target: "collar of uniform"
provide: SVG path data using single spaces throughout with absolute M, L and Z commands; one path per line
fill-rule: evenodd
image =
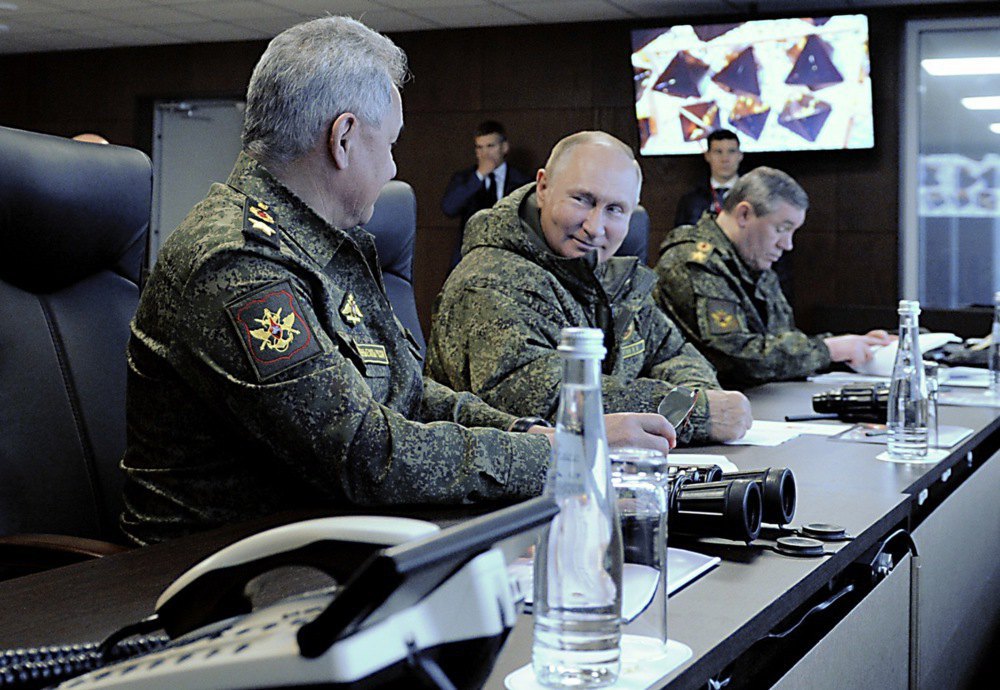
M 753 269 L 747 265 L 730 239 L 716 222 L 715 217 L 703 217 L 699 225 L 705 227 L 711 236 L 708 241 L 712 242 L 722 258 L 732 262 L 739 270 L 744 280 L 751 285 L 758 286 L 763 275 L 772 271 L 768 269 L 762 271 Z
M 304 202 L 272 175 L 262 164 L 241 151 L 227 183 L 235 189 L 256 200 L 264 201 L 274 208 L 281 231 L 287 236 L 321 267 L 326 266 L 346 237 L 346 232 L 330 225 L 320 217 Z

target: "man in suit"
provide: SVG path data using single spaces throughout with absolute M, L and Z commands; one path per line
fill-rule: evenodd
M 444 193 L 441 204 L 442 210 L 446 216 L 460 218 L 459 241 L 452 258 L 451 266 L 455 267 L 461 256 L 461 242 L 465 226 L 470 217 L 479 210 L 492 207 L 497 201 L 516 189 L 532 181 L 528 175 L 508 164 L 505 159 L 509 151 L 509 145 L 503 125 L 497 121 L 489 120 L 483 122 L 477 127 L 474 138 L 476 165 L 454 173 Z
M 680 199 L 675 215 L 674 227 L 685 225 L 696 225 L 702 214 L 708 209 L 718 215 L 725 195 L 738 180 L 738 169 L 743 157 L 737 135 L 729 130 L 721 129 L 712 132 L 707 138 L 708 147 L 703 155 L 709 166 L 710 174 L 708 179 L 696 185 Z

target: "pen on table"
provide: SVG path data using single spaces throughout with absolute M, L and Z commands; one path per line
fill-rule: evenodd
M 871 430 L 865 432 L 865 436 L 868 437 L 886 435 L 888 432 L 888 430 Z
M 787 422 L 799 422 L 819 420 L 836 419 L 838 418 L 837 413 L 811 413 L 813 414 L 791 415 L 786 415 L 783 419 Z

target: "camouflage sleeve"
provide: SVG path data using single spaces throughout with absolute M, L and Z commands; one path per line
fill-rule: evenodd
M 562 373 L 562 361 L 556 349 L 562 328 L 571 326 L 559 308 L 557 297 L 524 290 L 502 289 L 494 286 L 465 285 L 459 294 L 450 293 L 446 309 L 439 310 L 433 329 L 429 358 L 429 371 L 435 378 L 470 390 L 491 405 L 519 416 L 538 415 L 553 420 L 557 411 Z M 672 386 L 663 381 L 652 378 L 625 380 L 619 377 L 604 375 L 602 379 L 604 412 L 655 412 L 659 403 Z
M 202 267 L 185 289 L 193 309 L 184 321 L 188 325 L 181 367 L 200 396 L 217 402 L 230 420 L 260 449 L 259 457 L 283 467 L 324 494 L 361 504 L 420 503 L 459 503 L 479 499 L 524 498 L 541 492 L 550 453 L 548 439 L 539 435 L 508 433 L 492 428 L 467 428 L 456 422 L 479 420 L 502 426 L 503 416 L 484 413 L 482 403 L 453 395 L 449 403 L 438 386 L 431 389 L 423 407 L 429 417 L 456 420 L 426 423 L 412 421 L 374 400 L 363 378 L 317 319 L 306 284 L 287 269 L 254 256 L 229 257 Z M 312 355 L 286 361 L 263 380 L 255 376 L 228 314 L 232 298 L 286 280 L 301 319 L 297 324 L 303 332 L 316 338 Z M 226 289 L 219 290 L 219 275 L 226 275 Z
M 809 336 L 797 329 L 792 328 L 774 333 L 758 333 L 751 331 L 739 301 L 721 278 L 695 267 L 691 267 L 691 276 L 693 303 L 692 326 L 723 378 L 736 380 L 751 385 L 771 381 L 802 377 L 829 366 L 830 356 L 822 336 Z
M 650 344 L 651 355 L 646 364 L 651 378 L 701 391 L 720 388 L 714 367 L 707 360 L 691 343 L 687 342 L 677 325 L 654 304 L 649 297 L 649 305 L 641 311 L 639 321 L 647 327 L 646 342 Z M 700 395 L 687 425 L 678 430 L 678 442 L 683 443 L 708 441 L 709 415 L 707 397 Z

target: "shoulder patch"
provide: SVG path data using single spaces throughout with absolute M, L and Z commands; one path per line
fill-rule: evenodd
M 700 241 L 695 244 L 695 249 L 691 253 L 689 257 L 689 261 L 700 263 L 704 263 L 715 248 L 711 243 L 704 241 Z
M 322 349 L 311 332 L 289 281 L 281 281 L 238 298 L 226 306 L 227 312 L 236 329 L 245 351 L 260 381 L 265 380 L 306 361 L 321 353 Z
M 734 302 L 718 299 L 708 299 L 706 304 L 709 321 L 709 329 L 711 334 L 715 335 L 729 333 L 738 331 L 740 327 L 738 315 L 739 308 Z
M 251 197 L 247 197 L 244 204 L 243 233 L 247 236 L 277 248 L 279 244 L 277 219 L 272 209 L 266 203 L 257 201 Z

